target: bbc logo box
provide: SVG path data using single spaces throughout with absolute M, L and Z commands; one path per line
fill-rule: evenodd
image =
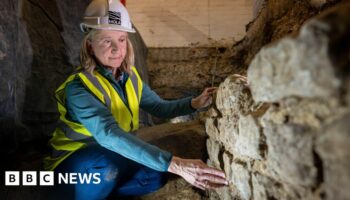
M 18 171 L 6 171 L 5 174 L 5 185 L 8 186 L 19 186 L 20 184 L 19 178 L 20 174 L 20 172 Z
M 40 171 L 39 175 L 39 177 L 37 172 L 35 171 L 24 171 L 21 173 L 18 171 L 6 171 L 5 174 L 5 185 L 8 186 L 17 186 L 21 185 L 26 186 L 34 186 L 38 185 L 47 186 L 53 186 L 54 184 L 54 172 L 52 171 Z

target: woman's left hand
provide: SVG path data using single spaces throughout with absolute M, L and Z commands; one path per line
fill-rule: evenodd
M 219 88 L 215 87 L 209 87 L 205 88 L 201 95 L 200 95 L 197 97 L 192 99 L 191 104 L 192 107 L 196 109 L 204 108 L 205 107 L 209 106 L 212 102 L 212 94 L 214 94 L 217 90 Z

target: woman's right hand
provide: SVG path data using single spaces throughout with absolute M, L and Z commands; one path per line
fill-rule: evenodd
M 198 159 L 184 159 L 174 156 L 173 157 L 169 166 L 168 171 L 172 173 L 176 174 L 184 178 L 188 182 L 194 186 L 203 190 L 208 189 L 216 188 L 228 185 L 228 181 L 227 180 L 224 172 L 208 166 L 202 161 Z

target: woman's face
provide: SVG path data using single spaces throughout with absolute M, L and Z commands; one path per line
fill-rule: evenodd
M 93 54 L 103 65 L 109 66 L 113 68 L 119 68 L 124 59 L 126 55 L 127 49 L 127 33 L 125 32 L 113 30 L 101 30 L 100 32 L 93 37 L 91 41 L 88 42 Z

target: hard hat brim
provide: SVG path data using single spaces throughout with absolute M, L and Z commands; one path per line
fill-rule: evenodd
M 132 33 L 136 33 L 136 30 L 133 28 L 130 29 L 130 28 L 123 27 L 119 25 L 107 24 L 90 25 L 86 24 L 81 24 L 81 26 L 83 26 L 94 29 L 103 30 L 115 30 L 127 32 Z

